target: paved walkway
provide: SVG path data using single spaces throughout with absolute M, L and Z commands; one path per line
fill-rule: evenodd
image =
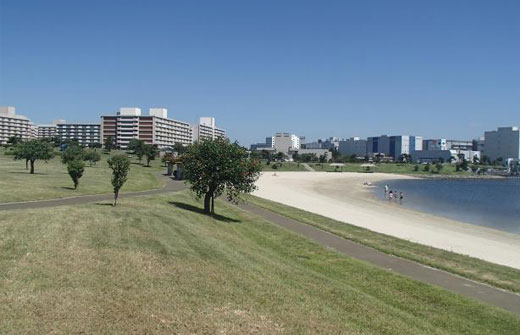
M 333 249 L 350 257 L 370 263 L 388 271 L 392 271 L 419 281 L 441 287 L 450 291 L 503 308 L 520 316 L 520 295 L 466 279 L 452 274 L 384 253 L 319 229 L 248 203 L 240 203 L 238 206 L 271 222 L 310 239 L 319 244 Z M 104 194 L 102 195 L 90 195 L 59 199 L 4 204 L 0 204 L 0 210 L 25 209 L 81 204 L 100 201 L 113 201 L 113 194 Z M 165 176 L 161 176 L 165 181 L 164 187 L 160 189 L 136 192 L 132 192 L 121 194 L 120 198 L 169 193 L 183 190 L 188 187 L 181 181 L 177 181 Z
M 306 170 L 311 172 L 315 172 L 315 169 L 310 166 L 306 163 L 302 163 L 302 164 L 305 169 Z
M 333 249 L 350 257 L 370 263 L 386 270 L 395 272 L 419 281 L 441 287 L 450 291 L 500 307 L 520 316 L 520 295 L 460 277 L 456 275 L 384 253 L 333 234 L 248 203 L 242 203 L 237 206 L 269 221 L 308 238 L 319 244 Z

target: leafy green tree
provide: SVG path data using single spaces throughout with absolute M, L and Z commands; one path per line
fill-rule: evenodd
M 157 146 L 158 145 L 151 145 L 145 144 L 143 148 L 144 154 L 146 157 L 147 164 L 145 165 L 148 167 L 150 167 L 150 162 L 156 158 L 159 154 L 159 150 Z
M 127 148 L 127 150 L 132 151 L 137 157 L 139 161 L 140 164 L 141 162 L 143 157 L 146 153 L 146 143 L 142 140 L 137 139 L 133 139 L 129 141 Z
M 120 154 L 121 155 L 114 155 L 107 161 L 109 166 L 112 170 L 112 177 L 111 182 L 113 186 L 114 192 L 114 201 L 113 206 L 116 206 L 119 194 L 121 188 L 127 180 L 128 176 L 128 173 L 130 169 L 130 162 L 128 158 L 124 155 Z
M 84 149 L 79 145 L 72 142 L 67 145 L 66 149 L 62 152 L 61 159 L 62 163 L 64 164 L 68 164 L 68 163 L 76 160 L 81 161 L 84 159 Z
M 275 156 L 278 161 L 279 159 L 279 161 L 283 159 L 284 159 L 285 155 L 283 152 L 278 152 Z
M 40 160 L 47 161 L 53 157 L 53 146 L 48 142 L 37 139 L 33 139 L 25 142 L 20 143 L 15 147 L 14 152 L 15 150 L 14 159 L 19 160 L 25 159 L 27 164 L 28 161 L 30 164 L 30 174 L 34 174 L 34 165 L 35 161 Z
M 115 147 L 114 138 L 111 136 L 109 136 L 105 139 L 104 144 L 104 148 L 107 153 L 111 152 L 111 150 L 115 149 Z
M 424 164 L 423 171 L 427 172 L 430 171 L 430 163 L 427 163 L 425 166 Z
M 84 151 L 83 159 L 84 161 L 88 161 L 91 167 L 101 160 L 101 157 L 99 153 L 94 149 L 89 149 Z
M 191 145 L 183 157 L 184 170 L 184 175 L 192 190 L 198 198 L 204 197 L 204 211 L 208 214 L 214 214 L 214 199 L 225 192 L 229 201 L 236 201 L 240 193 L 249 193 L 255 189 L 254 183 L 258 179 L 261 169 L 260 163 L 258 161 L 245 158 L 245 150 L 236 143 L 230 143 L 228 139 L 220 139 L 202 141 Z
M 187 146 L 186 146 L 181 143 L 175 143 L 173 147 L 173 150 L 180 156 L 186 152 L 187 150 Z
M 22 142 L 22 140 L 21 136 L 12 136 L 8 138 L 7 143 L 7 144 L 11 146 L 15 146 Z
M 68 173 L 72 180 L 74 184 L 74 189 L 78 189 L 77 188 L 79 184 L 79 180 L 82 176 L 84 172 L 84 168 L 85 166 L 83 162 L 78 160 L 72 160 L 74 161 L 69 161 L 67 164 L 67 169 Z
M 319 158 L 319 162 L 323 164 L 324 163 L 325 163 L 327 159 L 326 160 L 326 155 L 320 155 Z
M 442 163 L 440 162 L 439 161 L 436 165 L 436 167 L 437 173 L 441 173 L 441 171 L 442 171 L 444 167 Z

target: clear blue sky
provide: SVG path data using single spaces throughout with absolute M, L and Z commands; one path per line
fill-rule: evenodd
M 311 139 L 329 136 L 370 136 L 382 134 L 415 134 L 427 137 L 472 138 L 493 127 L 520 124 L 520 1 L 302 1 L 243 1 L 52 1 L 0 0 L 0 105 L 11 105 L 37 123 L 48 123 L 57 118 L 69 120 L 97 120 L 101 114 L 113 114 L 121 106 L 152 107 L 167 107 L 172 118 L 193 122 L 200 116 L 216 116 L 217 125 L 227 129 L 230 137 L 245 145 L 264 140 L 265 136 L 277 131 L 293 132 Z

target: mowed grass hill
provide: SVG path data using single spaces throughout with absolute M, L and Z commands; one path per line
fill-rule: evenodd
M 121 151 L 113 151 L 111 155 L 101 154 L 101 161 L 91 167 L 87 163 L 78 188 L 74 191 L 72 181 L 67 172 L 66 165 L 61 163 L 61 157 L 58 151 L 53 159 L 46 162 L 39 160 L 35 162 L 35 174 L 31 175 L 25 168 L 25 160 L 14 160 L 12 155 L 5 155 L 5 149 L 0 149 L 0 203 L 61 198 L 89 194 L 103 194 L 112 193 L 111 177 L 112 171 L 108 168 L 107 160 L 112 155 L 121 154 Z M 161 183 L 156 176 L 161 169 L 159 158 L 152 162 L 151 167 L 146 167 L 141 164 L 137 164 L 137 159 L 132 157 L 132 163 L 128 179 L 121 192 L 126 192 L 147 190 L 161 187 Z
M 104 203 L 18 211 L 0 211 L 0 334 L 68 334 L 72 333 L 145 334 L 432 334 L 520 334 L 520 319 L 507 312 L 377 268 L 331 251 L 222 201 L 217 202 L 218 217 L 214 218 L 201 214 L 200 205 L 188 191 L 168 195 L 126 198 L 115 208 Z

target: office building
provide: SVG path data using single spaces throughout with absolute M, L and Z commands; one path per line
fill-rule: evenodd
M 338 152 L 344 155 L 350 156 L 355 155 L 359 157 L 364 157 L 367 153 L 367 140 L 361 139 L 358 137 L 353 137 L 339 141 Z
M 391 157 L 395 160 L 398 160 L 402 154 L 409 154 L 414 151 L 420 151 L 423 147 L 423 139 L 419 136 L 410 136 L 406 135 L 392 136 L 382 135 L 384 136 L 372 137 L 367 138 L 367 154 L 373 156 L 380 154 Z
M 436 162 L 446 163 L 450 162 L 454 163 L 458 162 L 463 158 L 468 161 L 472 162 L 476 156 L 476 158 L 480 159 L 480 151 L 467 150 L 443 149 L 441 150 L 416 150 L 411 152 L 411 161 L 414 163 L 438 163 Z
M 216 127 L 215 122 L 215 118 L 211 117 L 201 117 L 198 124 L 193 126 L 193 141 L 197 141 L 205 139 L 209 139 L 224 138 L 226 137 L 226 131 L 222 129 Z
M 0 144 L 6 144 L 10 137 L 14 136 L 19 137 L 23 140 L 27 140 L 32 139 L 37 137 L 37 128 L 26 116 L 20 115 L 15 113 L 15 107 L 9 106 L 0 107 Z
M 484 140 L 483 155 L 485 155 L 492 161 L 496 160 L 500 158 L 505 162 L 507 159 L 511 158 L 516 160 L 520 159 L 520 131 L 518 127 L 501 127 L 494 131 L 486 131 L 485 133 Z
M 116 116 L 101 116 L 101 140 L 104 143 L 108 137 L 112 137 L 116 146 L 122 149 L 126 149 L 131 139 L 139 139 L 148 144 L 154 144 L 161 148 L 166 148 L 171 147 L 177 143 L 185 145 L 191 144 L 194 140 L 193 131 L 193 127 L 189 123 L 175 120 L 168 118 L 167 109 L 161 108 L 151 108 L 148 115 L 141 115 L 141 108 L 121 108 Z M 206 138 L 215 138 L 219 136 L 225 135 L 225 131 L 214 126 L 214 119 L 211 117 L 213 126 L 206 126 L 207 119 L 201 127 L 197 127 L 197 131 L 201 130 L 202 136 Z
M 56 125 L 55 136 L 63 142 L 75 140 L 82 146 L 88 146 L 89 144 L 100 143 L 101 140 L 100 135 L 100 123 L 58 123 Z
M 422 150 L 463 150 L 465 151 L 470 150 L 470 151 L 474 149 L 474 145 L 473 141 L 458 140 L 436 139 L 429 139 L 423 141 L 423 145 Z
M 300 149 L 301 141 L 304 140 L 304 137 L 300 137 L 293 134 L 287 133 L 275 133 L 274 136 L 266 138 L 266 147 L 271 147 L 277 152 L 281 152 L 288 155 L 290 150 L 296 150 Z

